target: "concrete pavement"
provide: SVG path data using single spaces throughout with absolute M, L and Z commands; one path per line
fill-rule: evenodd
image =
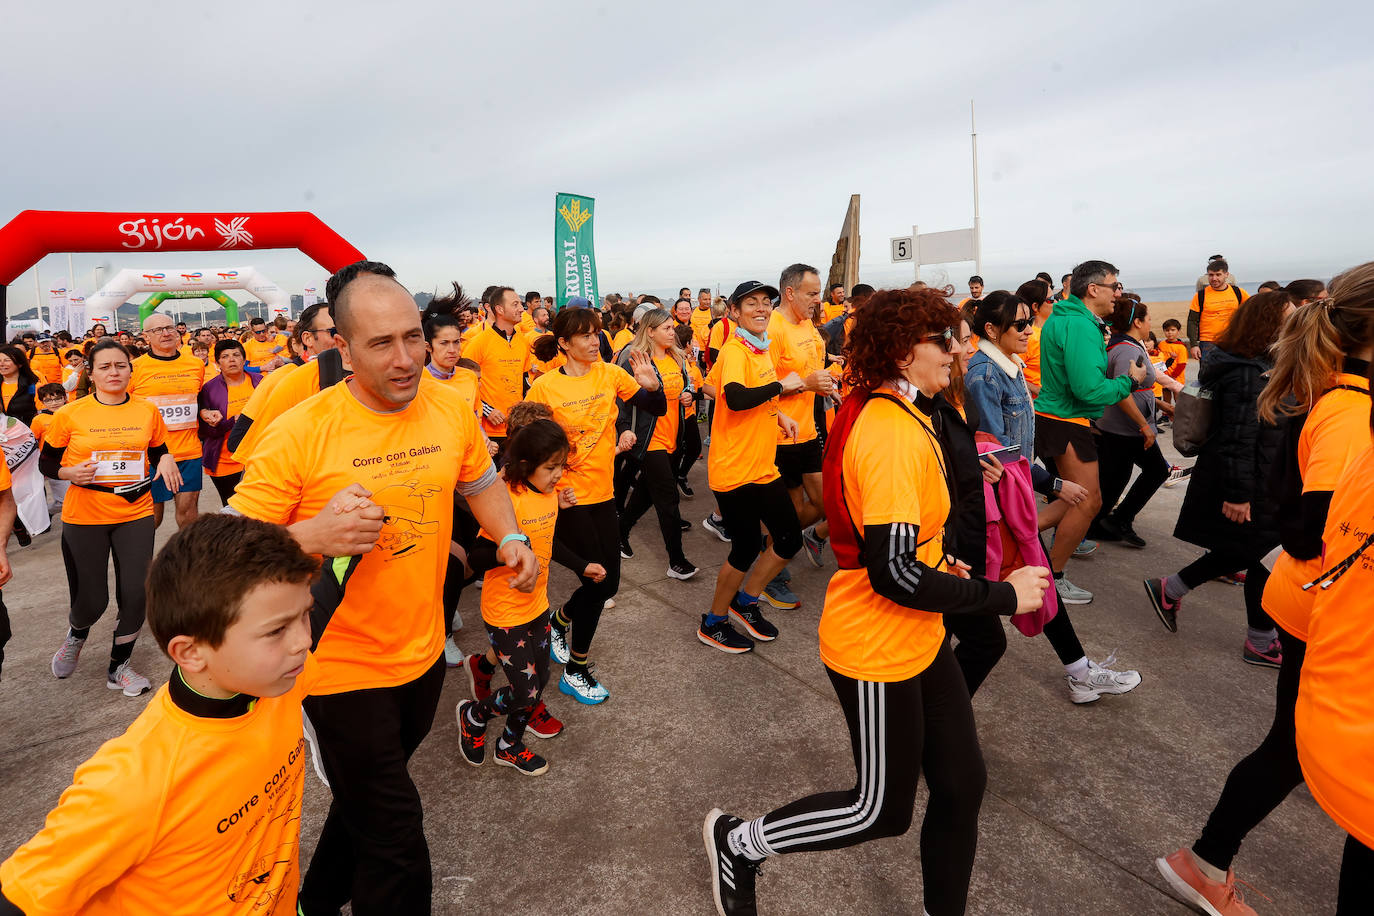
M 612 699 L 599 708 L 580 707 L 551 686 L 545 699 L 568 728 L 557 740 L 530 743 L 552 764 L 547 776 L 531 780 L 489 763 L 478 771 L 459 761 L 453 709 L 467 690 L 461 670 L 450 670 L 435 727 L 411 765 L 425 804 L 436 913 L 708 914 L 713 911 L 699 828 L 713 804 L 748 818 L 807 793 L 852 786 L 853 772 L 845 726 L 817 653 L 816 627 L 833 558 L 817 571 L 799 556 L 792 566 L 801 608 L 772 614 L 783 635 L 749 656 L 728 656 L 699 644 L 694 632 L 726 549 L 698 524 L 711 506 L 702 462 L 693 473 L 697 499 L 683 502 L 683 515 L 697 524 L 686 538 L 687 554 L 703 571 L 686 584 L 665 577 L 666 559 L 652 515 L 638 525 L 615 609 L 604 615 L 593 654 Z M 1140 551 L 1104 543 L 1092 558 L 1071 562 L 1068 577 L 1098 597 L 1070 614 L 1090 655 L 1100 660 L 1113 650 L 1145 679 L 1136 692 L 1083 706 L 1069 704 L 1060 666 L 1047 642 L 1008 630 L 1009 652 L 973 701 L 989 773 L 969 912 L 977 914 L 1179 914 L 1191 912 L 1168 892 L 1152 860 L 1194 840 L 1232 765 L 1258 743 L 1272 719 L 1275 672 L 1242 664 L 1243 590 L 1211 582 L 1187 597 L 1178 634 L 1166 633 L 1149 607 L 1140 578 L 1174 571 L 1198 553 L 1170 536 L 1184 488 L 1160 491 L 1136 524 L 1150 546 Z M 34 833 L 81 761 L 128 724 L 148 700 L 128 699 L 104 688 L 104 645 L 113 629 L 113 609 L 95 628 L 90 649 L 73 678 L 56 682 L 47 667 L 65 627 L 67 595 L 57 533 L 48 533 L 27 550 L 12 549 L 15 578 L 4 590 L 15 630 L 0 683 L 0 811 L 0 858 Z M 758 880 L 762 914 L 921 913 L 918 830 L 906 835 L 841 851 L 773 859 Z M 1239 874 L 1271 899 L 1247 895 L 1260 914 L 1318 914 L 1332 911 L 1343 836 L 1302 788 L 1250 835 L 1236 863 Z M 312 850 L 327 803 L 327 791 L 310 776 L 303 821 L 302 861 Z M 484 645 L 475 588 L 463 597 L 460 643 L 471 652 Z M 149 637 L 135 648 L 134 665 L 160 685 L 171 668 Z M 557 567 L 549 593 L 558 601 L 575 580 Z M 214 512 L 219 500 L 207 489 L 201 509 Z

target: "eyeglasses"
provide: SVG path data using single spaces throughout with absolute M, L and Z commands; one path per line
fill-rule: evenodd
M 153 334 L 176 333 L 176 329 L 170 325 L 165 327 L 161 327 L 150 329 L 144 329 L 144 334 Z
M 316 334 L 326 334 L 332 336 L 337 335 L 336 327 L 331 326 L 326 328 L 313 329 L 307 332 L 309 333 Z

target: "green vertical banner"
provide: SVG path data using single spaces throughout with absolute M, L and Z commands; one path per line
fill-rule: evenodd
M 594 198 L 559 192 L 556 196 L 555 229 L 555 253 L 557 286 L 556 311 L 561 310 L 571 298 L 580 296 L 589 300 L 594 307 L 600 307 L 595 261 L 593 228 Z

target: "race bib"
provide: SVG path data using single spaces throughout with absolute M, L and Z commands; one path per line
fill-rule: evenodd
M 165 425 L 169 431 L 177 431 L 193 429 L 197 426 L 197 396 L 193 393 L 151 396 L 149 400 L 156 406 L 162 416 Z
M 140 482 L 146 477 L 145 468 L 145 452 L 132 450 L 95 450 L 90 458 L 96 463 L 96 471 L 92 483 L 108 486 Z

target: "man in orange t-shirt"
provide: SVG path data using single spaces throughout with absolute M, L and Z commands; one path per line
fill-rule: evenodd
M 464 338 L 463 355 L 479 365 L 479 395 L 482 417 L 481 426 L 487 436 L 499 446 L 505 439 L 505 414 L 521 398 L 525 390 L 525 376 L 533 361 L 530 338 L 516 327 L 524 310 L 519 297 L 510 287 L 500 287 L 491 293 L 492 325 L 480 331 L 470 339 Z
M 512 504 L 492 465 L 471 410 L 452 387 L 432 379 L 424 369 L 425 339 L 413 298 L 381 265 L 360 261 L 331 278 L 329 290 L 342 353 L 354 375 L 290 409 L 268 427 L 246 464 L 245 476 L 228 505 L 232 511 L 288 526 L 304 549 L 327 558 L 313 594 L 320 605 L 338 604 L 319 646 L 320 680 L 305 703 L 334 799 L 300 893 L 302 912 L 337 912 L 351 899 L 355 913 L 429 913 L 431 901 L 431 871 L 420 799 L 405 765 L 431 727 L 444 677 L 441 596 L 453 520 L 453 492 L 464 495 L 477 522 L 497 540 L 500 559 L 512 570 L 515 588 L 533 589 L 538 569 L 526 537 L 517 531 Z M 336 494 L 354 496 L 341 515 L 354 526 L 339 536 L 319 532 L 341 522 Z
M 730 554 L 719 570 L 710 611 L 702 616 L 697 638 L 705 644 L 736 655 L 753 650 L 754 640 L 772 641 L 779 630 L 758 611 L 758 596 L 803 544 L 796 512 L 774 462 L 779 427 L 790 441 L 797 439 L 797 421 L 778 408 L 778 397 L 800 391 L 805 383 L 795 371 L 779 382 L 769 351 L 767 329 L 778 290 L 754 280 L 740 284 L 730 297 L 727 316 L 734 331 L 721 347 L 707 382 L 718 393 L 708 460 L 708 480 L 731 540 Z M 773 542 L 765 551 L 759 525 L 767 528 Z M 730 623 L 732 616 L 750 635 L 739 634 Z
M 198 418 L 198 396 L 206 377 L 206 366 L 193 356 L 180 350 L 180 339 L 170 316 L 156 312 L 144 322 L 143 332 L 150 348 L 148 353 L 135 359 L 128 390 L 130 395 L 151 401 L 158 408 L 168 432 L 167 445 L 180 470 L 182 481 L 180 489 L 174 494 L 159 480 L 153 481 L 154 525 L 159 527 L 163 519 L 165 503 L 173 501 L 178 527 L 183 527 L 198 517 L 197 504 L 202 484 L 202 448 L 197 434 Z

